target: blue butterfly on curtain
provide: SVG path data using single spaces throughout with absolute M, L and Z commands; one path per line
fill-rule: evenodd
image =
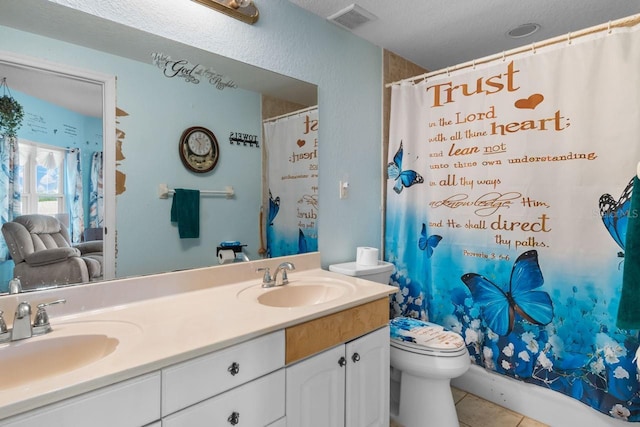
M 402 170 L 403 150 L 403 144 L 401 140 L 400 146 L 394 157 L 393 162 L 388 163 L 387 170 L 388 178 L 393 179 L 396 181 L 393 188 L 398 195 L 402 192 L 403 188 L 407 188 L 415 184 L 419 184 L 424 182 L 423 176 L 412 170 Z
M 269 190 L 269 202 L 268 221 L 267 225 L 273 225 L 273 222 L 275 218 L 279 211 L 280 203 L 280 197 L 278 196 L 274 199 L 272 195 L 271 190 Z
M 426 250 L 427 258 L 430 258 L 433 254 L 434 248 L 439 244 L 442 239 L 441 235 L 431 235 L 427 237 L 426 226 L 423 222 L 421 232 L 418 243 L 420 250 Z
M 298 254 L 303 254 L 308 252 L 308 247 L 306 237 L 302 229 L 299 229 L 298 246 Z
M 544 281 L 538 262 L 537 251 L 533 250 L 522 253 L 513 264 L 508 291 L 495 284 L 488 279 L 476 273 L 467 273 L 460 278 L 470 290 L 474 300 L 481 307 L 483 316 L 488 326 L 492 331 L 501 336 L 507 335 L 513 330 L 516 313 L 530 323 L 538 325 L 548 325 L 553 318 L 553 305 L 550 297 L 546 291 L 535 290 L 543 285 Z
M 634 178 L 631 179 L 623 191 L 617 202 L 610 194 L 603 194 L 599 200 L 599 205 L 600 215 L 604 224 L 611 236 L 622 250 L 617 256 L 624 257 L 625 243 L 627 228 Z

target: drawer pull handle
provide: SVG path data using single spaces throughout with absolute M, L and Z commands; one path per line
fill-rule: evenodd
M 236 425 L 239 423 L 239 413 L 234 411 L 228 418 L 227 420 L 230 424 L 235 426 Z
M 352 359 L 354 363 L 358 362 L 360 360 L 360 356 L 357 352 L 352 355 Z
M 234 376 L 239 373 L 239 364 L 235 362 L 234 362 L 229 366 L 228 371 L 232 376 Z
M 344 367 L 346 364 L 346 359 L 343 357 L 341 357 L 338 362 L 339 366 Z

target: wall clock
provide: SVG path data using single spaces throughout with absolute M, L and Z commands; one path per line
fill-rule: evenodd
M 219 149 L 217 140 L 214 134 L 209 130 L 203 127 L 195 126 L 197 127 L 191 127 L 185 130 L 182 135 L 179 142 L 179 149 L 180 157 L 185 167 L 190 170 L 197 173 L 205 173 L 211 171 L 215 166 L 218 160 L 219 154 Z

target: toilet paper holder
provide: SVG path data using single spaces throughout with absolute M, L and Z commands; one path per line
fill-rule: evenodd
M 242 248 L 248 246 L 245 244 L 240 244 L 240 242 L 236 242 L 230 243 L 226 242 L 222 242 L 218 247 L 217 245 L 216 253 L 216 257 L 218 257 L 221 250 L 233 250 L 233 251 L 235 255 L 239 254 L 243 254 L 242 255 L 245 260 L 245 261 L 249 261 L 248 257 L 244 253 Z

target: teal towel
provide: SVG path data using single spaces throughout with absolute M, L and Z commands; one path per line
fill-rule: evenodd
M 179 238 L 199 238 L 199 210 L 200 192 L 197 190 L 179 189 L 175 189 L 171 209 L 171 222 L 178 222 Z
M 640 329 L 640 217 L 640 181 L 636 175 L 634 181 L 628 218 L 625 244 L 622 292 L 621 291 L 620 301 L 617 318 L 617 326 L 622 329 Z

